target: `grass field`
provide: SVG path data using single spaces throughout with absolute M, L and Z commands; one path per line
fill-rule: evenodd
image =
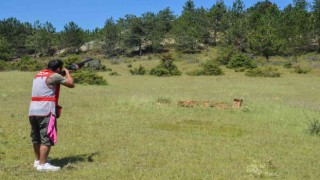
M 307 123 L 316 118 L 320 118 L 319 73 L 318 68 L 308 74 L 295 74 L 286 69 L 279 68 L 283 75 L 279 78 L 251 78 L 224 68 L 225 75 L 214 77 L 196 77 L 184 75 L 176 77 L 131 76 L 126 63 L 110 66 L 122 76 L 109 76 L 107 72 L 100 73 L 110 85 L 100 86 L 76 85 L 75 89 L 62 88 L 60 103 L 64 108 L 62 116 L 58 121 L 58 142 L 50 154 L 51 163 L 62 166 L 62 171 L 51 173 L 37 172 L 33 167 L 33 152 L 29 137 L 30 129 L 27 115 L 31 92 L 32 78 L 36 72 L 0 72 L 0 179 L 164 179 L 249 179 L 262 178 L 293 179 L 318 179 L 320 175 L 320 142 L 320 136 L 309 135 Z M 210 101 L 227 104 L 230 108 L 219 109 L 206 107 L 187 108 L 176 106 L 179 100 L 189 100 Z M 148 68 L 159 62 L 151 60 L 132 62 L 133 67 L 137 67 L 141 64 Z M 233 98 L 241 98 L 245 101 L 241 109 L 231 109 Z M 189 63 L 177 62 L 179 68 L 184 72 L 192 68 Z

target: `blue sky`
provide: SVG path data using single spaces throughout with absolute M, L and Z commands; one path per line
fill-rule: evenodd
M 128 14 L 131 14 L 139 16 L 144 13 L 148 12 L 152 12 L 156 13 L 168 7 L 173 11 L 175 15 L 180 15 L 181 12 L 186 0 L 0 0 L 0 19 L 2 20 L 13 16 L 22 22 L 29 22 L 33 24 L 37 19 L 42 23 L 49 22 L 53 24 L 57 31 L 63 30 L 65 24 L 71 21 L 75 22 L 80 28 L 92 30 L 97 27 L 102 28 L 106 20 L 111 17 L 116 20 Z M 194 0 L 195 7 L 202 7 L 209 9 L 217 0 Z M 276 4 L 281 9 L 294 1 L 292 0 L 269 0 Z M 243 0 L 246 8 L 250 7 L 260 1 L 258 0 Z M 228 7 L 232 7 L 233 0 L 223 0 Z

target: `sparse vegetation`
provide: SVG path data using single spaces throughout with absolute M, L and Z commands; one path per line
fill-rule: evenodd
M 311 71 L 309 70 L 311 69 L 304 68 L 300 66 L 295 66 L 293 72 L 299 74 L 306 74 Z
M 107 85 L 106 79 L 105 81 L 102 76 L 97 75 L 95 72 L 91 71 L 81 70 L 83 71 L 80 71 L 74 72 L 72 76 L 73 76 L 75 83 L 83 84 L 94 85 Z
M 257 66 L 247 55 L 239 53 L 233 55 L 228 63 L 227 68 L 238 70 L 236 69 L 252 69 L 257 67 Z
M 284 63 L 283 67 L 288 69 L 292 68 L 292 63 L 288 61 Z
M 111 73 L 110 71 L 109 76 L 120 76 L 120 74 L 118 72 L 114 71 L 112 72 Z
M 26 56 L 25 55 L 22 59 L 14 62 L 10 62 L 6 67 L 10 70 L 28 71 L 37 71 L 42 69 L 47 66 L 45 62 L 41 62 L 31 58 L 32 57 Z
M 212 61 L 207 61 L 209 62 L 206 62 L 201 65 L 202 69 L 198 70 L 194 70 L 194 71 L 186 73 L 189 75 L 198 76 L 200 75 L 213 76 L 223 75 L 224 74 L 222 70 L 216 63 Z
M 132 69 L 134 70 L 130 69 L 130 73 L 133 75 L 144 75 L 148 72 L 147 71 L 141 64 L 139 67 L 140 68 L 136 68 Z
M 246 75 L 252 77 L 280 77 L 281 73 L 277 71 L 279 70 L 273 67 L 269 66 L 268 67 L 256 68 L 248 70 L 245 74 Z
M 315 135 L 320 135 L 320 123 L 319 119 L 313 119 L 312 121 L 308 123 L 308 130 L 310 134 Z
M 181 75 L 181 72 L 180 72 L 175 64 L 173 64 L 174 59 L 172 58 L 172 54 L 164 54 L 161 59 L 161 60 L 160 64 L 150 70 L 150 75 L 161 76 L 172 76 Z

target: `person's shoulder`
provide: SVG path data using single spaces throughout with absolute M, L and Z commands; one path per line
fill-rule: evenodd
M 62 76 L 62 75 L 57 73 L 53 73 L 50 77 L 51 78 L 53 82 L 60 82 L 65 80 L 66 78 Z
M 64 76 L 60 75 L 62 74 L 56 73 L 54 73 L 50 76 L 55 77 L 59 77 L 59 78 Z

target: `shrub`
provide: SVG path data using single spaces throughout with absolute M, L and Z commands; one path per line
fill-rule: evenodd
M 44 62 L 40 62 L 35 60 L 32 60 L 31 57 L 27 56 L 25 56 L 21 58 L 23 59 L 13 62 L 11 62 L 8 67 L 8 69 L 14 70 L 25 71 L 38 71 L 46 67 L 46 64 Z
M 221 68 L 216 64 L 212 61 L 209 61 L 201 65 L 202 67 L 202 69 L 201 70 L 197 70 L 187 73 L 189 75 L 193 75 L 197 76 L 202 75 L 213 76 L 222 75 L 224 74 Z
M 310 70 L 305 68 L 299 67 L 301 66 L 296 66 L 296 68 L 295 66 L 293 71 L 294 73 L 303 74 L 308 74 L 306 73 L 310 72 Z
M 252 69 L 246 72 L 245 75 L 252 77 L 280 77 L 280 74 L 276 68 L 270 67 L 267 67 L 263 68 L 258 68 Z
M 170 76 L 181 75 L 181 73 L 178 69 L 176 65 L 173 64 L 173 59 L 171 54 L 164 54 L 161 59 L 161 63 L 157 66 L 150 70 L 150 74 L 152 75 L 159 76 Z
M 109 76 L 119 76 L 121 75 L 117 72 L 113 72 L 109 73 Z
M 76 84 L 77 83 L 81 84 L 98 85 L 107 85 L 107 84 L 106 80 L 102 79 L 104 78 L 100 76 L 93 72 L 93 71 L 84 70 L 82 71 L 77 71 L 73 73 L 73 78 Z
M 146 70 L 143 66 L 140 65 L 139 68 L 135 68 L 132 70 L 130 70 L 130 73 L 133 75 L 145 75 L 147 71 Z
M 94 60 L 89 62 L 85 65 L 85 69 L 93 70 L 98 71 L 112 71 L 112 69 L 105 66 L 106 65 L 101 64 L 101 61 L 99 60 Z
M 320 123 L 318 119 L 315 119 L 309 123 L 308 124 L 308 129 L 310 134 L 319 135 L 320 135 Z
M 11 59 L 13 57 L 14 51 L 12 48 L 11 46 L 10 48 L 10 44 L 4 37 L 0 36 L 0 60 L 4 60 L 7 61 Z
M 292 68 L 292 63 L 290 62 L 285 62 L 283 66 L 285 68 L 289 68 L 287 69 Z
M 79 63 L 81 61 L 79 57 L 76 55 L 73 55 L 69 56 L 65 58 L 62 60 L 64 63 L 64 67 L 66 67 L 76 63 Z
M 236 47 L 235 49 L 233 46 L 227 46 L 229 47 L 224 47 L 220 49 L 217 59 L 218 62 L 223 65 L 227 65 L 228 63 L 231 59 L 233 55 L 237 53 Z
M 234 55 L 233 55 L 231 59 L 228 63 L 227 68 L 234 69 L 242 68 L 249 69 L 256 68 L 257 66 L 249 57 L 243 54 L 238 53 Z
M 160 97 L 157 99 L 157 103 L 162 104 L 171 104 L 172 100 L 170 98 Z
M 8 70 L 8 66 L 6 62 L 2 60 L 0 60 L 0 71 L 4 71 Z

